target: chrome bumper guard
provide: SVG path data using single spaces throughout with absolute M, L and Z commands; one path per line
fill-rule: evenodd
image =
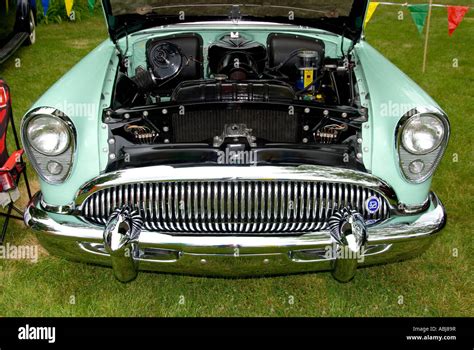
M 144 230 L 140 234 L 136 241 L 137 250 L 131 263 L 126 264 L 129 270 L 131 265 L 141 270 L 196 275 L 204 275 L 228 277 L 276 275 L 320 271 L 332 271 L 337 280 L 348 281 L 353 277 L 357 267 L 367 266 L 404 260 L 418 255 L 428 248 L 437 232 L 443 228 L 446 222 L 445 209 L 434 192 L 429 195 L 429 208 L 418 214 L 393 215 L 386 221 L 367 227 L 367 239 L 363 248 L 363 253 L 356 257 L 351 249 L 345 250 L 343 245 L 334 243 L 329 230 L 307 233 L 297 236 L 240 236 L 230 234 L 225 236 L 177 236 Z M 78 220 L 72 223 L 69 216 L 47 212 L 41 202 L 41 193 L 37 193 L 25 210 L 25 223 L 36 231 L 40 243 L 51 253 L 72 260 L 108 266 L 112 266 L 112 260 L 104 241 L 104 228 Z M 116 276 L 126 276 L 119 279 L 125 282 L 134 278 L 136 273 L 115 271 Z

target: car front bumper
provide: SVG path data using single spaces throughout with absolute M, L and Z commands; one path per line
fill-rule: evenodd
M 234 277 L 275 275 L 334 270 L 338 257 L 328 253 L 334 245 L 329 232 L 325 230 L 296 236 L 174 236 L 158 232 L 142 231 L 139 238 L 138 245 L 140 254 L 137 260 L 139 270 L 196 275 Z M 357 258 L 358 267 L 394 262 L 417 256 L 427 249 L 446 222 L 446 214 L 442 204 L 434 193 L 430 193 L 429 199 L 430 203 L 429 208 L 422 213 L 414 215 L 394 216 L 381 223 L 367 228 L 368 239 L 364 254 Z M 48 212 L 41 205 L 41 193 L 37 193 L 25 210 L 25 223 L 37 232 L 37 236 L 40 242 L 50 253 L 72 260 L 102 265 L 111 266 L 111 259 L 104 246 L 104 236 L 102 227 L 83 222 L 72 222 L 67 220 L 67 216 Z

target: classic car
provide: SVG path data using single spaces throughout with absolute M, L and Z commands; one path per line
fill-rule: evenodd
M 7 60 L 22 44 L 31 45 L 35 43 L 36 39 L 36 15 L 37 9 L 35 0 L 4 0 L 0 2 L 0 64 Z
M 139 270 L 196 275 L 240 277 L 330 271 L 339 282 L 351 281 L 359 267 L 399 261 L 419 255 L 429 246 L 446 223 L 445 208 L 430 188 L 434 173 L 447 146 L 450 130 L 447 115 L 425 92 L 363 39 L 363 26 L 368 0 L 332 0 L 290 1 L 284 5 L 276 1 L 256 1 L 235 6 L 231 1 L 196 1 L 188 5 L 172 5 L 160 0 L 125 1 L 103 0 L 103 6 L 110 36 L 45 93 L 22 119 L 22 141 L 31 162 L 39 175 L 41 188 L 25 211 L 25 223 L 37 232 L 38 239 L 49 252 L 73 260 L 113 267 L 115 277 L 124 282 L 135 279 Z

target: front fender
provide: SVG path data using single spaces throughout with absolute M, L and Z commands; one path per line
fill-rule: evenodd
M 354 47 L 358 62 L 358 82 L 368 94 L 366 95 L 365 102 L 369 110 L 369 121 L 364 125 L 362 133 L 363 139 L 363 155 L 364 165 L 374 175 L 384 180 L 393 187 L 401 203 L 414 206 L 419 205 L 427 200 L 432 178 L 420 184 L 412 184 L 405 179 L 400 169 L 395 140 L 396 128 L 403 115 L 414 108 L 424 107 L 441 109 L 435 101 L 412 80 L 374 48 L 366 42 L 362 41 Z
M 100 174 L 101 169 L 105 168 L 108 153 L 107 139 L 107 129 L 102 127 L 102 122 L 101 118 L 103 109 L 109 107 L 111 99 L 110 93 L 103 90 L 109 91 L 114 82 L 117 66 L 117 59 L 114 46 L 110 40 L 106 40 L 83 59 L 58 81 L 34 104 L 30 110 L 43 106 L 56 108 L 66 114 L 74 124 L 77 134 L 77 146 L 72 170 L 70 176 L 64 183 L 57 185 L 51 185 L 39 179 L 45 202 L 56 205 L 66 205 L 71 203 L 78 188 L 90 179 Z M 103 152 L 105 147 L 107 152 Z

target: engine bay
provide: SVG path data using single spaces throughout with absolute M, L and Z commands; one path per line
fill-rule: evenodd
M 330 105 L 353 105 L 354 92 L 351 83 L 353 76 L 352 68 L 347 60 L 325 57 L 325 43 L 321 40 L 296 35 L 272 33 L 268 36 L 266 45 L 246 38 L 245 34 L 232 32 L 223 36 L 207 48 L 207 58 L 203 52 L 203 39 L 196 33 L 176 35 L 148 40 L 146 44 L 146 66 L 138 65 L 134 71 L 119 77 L 118 85 L 128 85 L 128 96 L 117 99 L 116 104 L 132 106 L 159 102 L 170 98 L 174 101 L 182 102 L 195 101 L 207 102 L 219 100 L 240 101 L 291 100 L 304 100 Z
M 333 57 L 327 55 L 325 42 L 316 38 L 286 33 L 269 33 L 265 43 L 250 39 L 245 33 L 224 33 L 205 47 L 203 38 L 195 32 L 152 38 L 146 41 L 143 62 L 132 67 L 124 64 L 119 71 L 116 79 L 112 107 L 104 113 L 104 120 L 110 127 L 114 143 L 115 153 L 137 155 L 137 163 L 142 164 L 144 159 L 160 163 L 153 154 L 164 151 L 169 162 L 214 162 L 218 151 L 255 151 L 259 162 L 312 163 L 322 164 L 328 161 L 342 166 L 360 164 L 360 146 L 358 142 L 361 122 L 366 121 L 366 110 L 359 106 L 353 68 L 355 64 L 348 55 Z M 122 157 L 111 162 L 116 165 Z

